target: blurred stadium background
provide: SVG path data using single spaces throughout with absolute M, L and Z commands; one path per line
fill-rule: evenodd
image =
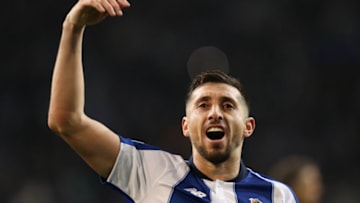
M 125 136 L 138 139 L 188 157 L 190 153 L 190 144 L 182 135 L 180 126 L 184 108 L 184 97 L 191 73 L 198 71 L 188 67 L 190 55 L 199 48 L 210 47 L 223 51 L 219 60 L 227 60 L 214 63 L 218 66 L 226 65 L 231 74 L 241 79 L 251 100 L 251 113 L 257 120 L 257 128 L 254 135 L 245 142 L 243 158 L 250 168 L 266 173 L 274 162 L 290 154 L 299 154 L 313 157 L 322 168 L 326 188 L 324 202 L 331 203 L 345 202 L 358 203 L 360 198 L 360 146 L 360 18 L 359 1 L 343 0 L 313 0 L 267 1 L 263 0 L 195 1 L 166 1 L 162 0 L 134 1 L 122 18 L 109 19 L 96 26 L 88 27 L 85 34 L 84 59 L 86 82 L 86 110 L 89 115 L 103 122 L 115 131 Z M 76 1 L 12 1 L 3 2 L 0 15 L 2 20 L 0 41 L 2 50 L 0 76 L 0 128 L 1 132 L 0 153 L 0 203 L 103 203 L 122 202 L 121 196 L 110 188 L 101 184 L 96 174 L 61 140 L 47 128 L 47 114 L 52 70 L 60 37 L 62 21 L 69 10 Z

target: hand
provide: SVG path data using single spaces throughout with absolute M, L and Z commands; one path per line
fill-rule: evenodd
M 130 3 L 126 0 L 79 0 L 71 10 L 68 14 L 66 20 L 72 24 L 79 27 L 96 24 L 102 21 L 107 16 L 122 16 L 123 14 L 122 9 L 125 8 L 130 7 Z

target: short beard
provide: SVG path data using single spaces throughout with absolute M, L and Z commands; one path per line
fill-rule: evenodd
M 195 147 L 201 156 L 207 160 L 215 165 L 216 165 L 220 164 L 226 161 L 230 158 L 231 152 L 229 148 L 226 148 L 225 152 L 220 152 L 214 151 L 216 152 L 211 153 L 205 149 L 205 148 L 201 146 L 196 146 L 195 144 Z

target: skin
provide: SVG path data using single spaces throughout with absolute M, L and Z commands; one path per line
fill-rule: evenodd
M 84 109 L 84 85 L 82 55 L 82 44 L 84 31 L 86 26 L 96 24 L 104 20 L 106 16 L 123 16 L 122 9 L 129 7 L 130 5 L 126 0 L 79 0 L 73 7 L 66 17 L 63 23 L 63 27 L 57 56 L 53 73 L 50 102 L 48 116 L 48 123 L 49 127 L 70 145 L 94 171 L 103 177 L 108 177 L 120 149 L 120 145 L 118 136 L 108 128 L 97 121 L 92 119 L 85 114 Z
M 83 36 L 86 26 L 96 24 L 104 20 L 107 16 L 116 17 L 123 15 L 123 9 L 131 5 L 125 0 L 79 0 L 70 11 L 63 23 L 63 27 L 57 56 L 53 73 L 50 102 L 48 116 L 48 126 L 75 150 L 90 167 L 102 177 L 107 178 L 113 166 L 120 149 L 120 144 L 118 136 L 106 126 L 86 115 L 84 111 L 84 82 L 82 58 L 82 50 Z M 229 85 L 208 83 L 196 88 L 187 104 L 186 115 L 182 120 L 183 134 L 192 141 L 194 163 L 199 170 L 212 179 L 228 180 L 238 176 L 243 139 L 251 135 L 255 127 L 255 122 L 253 118 L 249 117 L 240 92 L 235 88 Z M 209 126 L 219 126 L 225 129 L 225 137 L 219 141 L 212 141 L 206 138 L 205 131 Z M 199 102 L 205 95 L 209 98 L 203 107 Z M 228 104 L 232 104 L 234 108 L 228 108 Z M 224 98 L 231 100 L 224 102 Z
M 184 136 L 190 138 L 192 145 L 193 157 L 195 166 L 206 175 L 213 180 L 217 179 L 225 181 L 235 178 L 239 172 L 240 168 L 241 152 L 244 138 L 250 137 L 255 128 L 255 122 L 254 118 L 248 116 L 248 110 L 239 91 L 235 87 L 222 83 L 206 83 L 194 90 L 187 104 L 186 111 L 186 115 L 182 120 L 182 127 Z M 211 127 L 219 127 L 223 129 L 225 134 L 223 138 L 219 140 L 211 140 L 206 135 L 206 131 Z

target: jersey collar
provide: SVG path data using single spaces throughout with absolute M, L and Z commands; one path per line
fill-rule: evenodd
M 225 181 L 227 182 L 238 182 L 245 178 L 249 172 L 242 159 L 241 161 L 240 165 L 240 169 L 239 174 L 233 179 Z M 204 174 L 199 170 L 196 167 L 193 162 L 193 158 L 192 156 L 187 160 L 189 161 L 186 161 L 188 165 L 189 166 L 191 171 L 193 172 L 199 177 L 203 179 L 212 180 Z

